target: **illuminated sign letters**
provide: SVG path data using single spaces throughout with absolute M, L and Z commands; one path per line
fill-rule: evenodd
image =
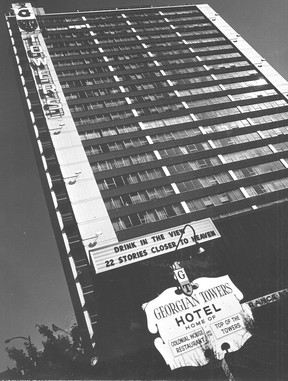
M 48 119 L 53 118 L 61 117 L 64 113 L 62 105 L 58 96 L 57 90 L 52 78 L 49 68 L 47 64 L 47 59 L 40 44 L 37 36 L 34 35 L 29 38 L 25 38 L 24 42 L 29 59 L 31 67 L 33 71 L 37 84 L 39 94 L 42 102 L 43 108 L 45 114 Z
M 34 35 L 32 39 L 25 39 L 24 43 L 25 43 L 29 58 L 31 66 L 34 72 L 35 77 L 37 81 L 38 90 L 43 103 L 43 107 L 45 114 L 47 118 L 54 118 L 61 117 L 64 113 L 59 97 L 47 64 L 47 61 L 42 48 L 39 44 L 39 39 Z

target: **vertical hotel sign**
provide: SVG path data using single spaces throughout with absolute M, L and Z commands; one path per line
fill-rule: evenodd
M 24 3 L 20 3 L 12 4 L 12 7 L 14 11 L 19 29 L 23 32 L 31 33 L 32 32 L 36 32 L 40 30 L 38 24 L 38 23 L 34 14 L 33 9 L 30 3 Z
M 39 35 L 40 29 L 32 7 L 30 3 L 18 3 L 12 5 L 15 13 L 18 26 L 23 38 L 23 42 L 32 71 L 35 79 L 43 110 L 45 115 L 48 120 L 54 118 L 59 118 L 64 115 L 64 111 L 49 69 L 46 56 L 39 39 Z
M 46 44 L 32 7 L 30 3 L 13 3 L 13 8 L 31 71 L 31 75 L 34 81 L 42 111 L 47 124 L 55 154 L 64 180 L 75 218 L 83 244 L 88 255 L 87 243 L 94 239 L 95 233 L 105 229 L 105 240 L 103 235 L 102 245 L 118 241 L 92 170 L 64 95 L 60 81 L 56 72 Z M 37 139 L 45 170 L 47 165 L 37 127 L 37 122 L 34 117 L 28 92 L 25 86 L 25 79 L 22 74 L 22 67 L 18 64 L 21 77 Z M 52 194 L 61 229 L 64 225 L 54 195 Z M 70 250 L 65 229 L 62 232 L 67 250 Z M 50 186 L 51 179 L 48 171 L 45 172 Z M 81 179 L 76 183 L 76 173 L 81 174 Z

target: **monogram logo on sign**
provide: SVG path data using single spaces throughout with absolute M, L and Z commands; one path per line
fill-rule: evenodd
M 177 280 L 182 291 L 185 295 L 190 296 L 193 294 L 193 288 L 196 288 L 196 286 L 191 283 L 185 271 L 185 269 L 180 266 L 180 262 L 175 262 L 172 266 L 172 268 L 174 272 L 174 278 Z
M 17 22 L 19 27 L 21 31 L 30 33 L 39 29 L 38 24 L 38 23 L 34 14 L 33 9 L 30 3 L 23 3 L 21 2 L 16 5 L 14 3 L 12 6 L 14 10 L 16 17 Z

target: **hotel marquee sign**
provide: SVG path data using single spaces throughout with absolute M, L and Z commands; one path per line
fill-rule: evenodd
M 101 249 L 95 249 L 90 251 L 91 258 L 95 268 L 96 273 L 100 273 L 138 262 L 143 260 L 148 259 L 164 254 L 169 253 L 174 251 L 181 234 L 184 226 L 181 225 L 170 229 L 156 232 L 147 236 L 139 237 L 134 240 L 120 242 L 116 245 L 111 245 Z M 200 243 L 215 239 L 220 237 L 220 234 L 210 218 L 209 218 L 198 221 L 192 222 L 193 227 L 196 233 L 195 237 L 187 232 L 182 237 L 179 248 L 184 248 L 190 246 L 195 245 L 195 238 Z

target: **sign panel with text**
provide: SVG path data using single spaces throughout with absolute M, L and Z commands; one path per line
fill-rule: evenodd
M 198 285 L 191 296 L 176 292 L 178 288 L 168 288 L 156 298 L 142 306 L 146 314 L 148 328 L 151 333 L 160 335 L 153 342 L 171 369 L 187 366 L 202 366 L 216 359 L 223 360 L 227 350 L 233 352 L 241 348 L 251 336 L 249 330 L 253 323 L 253 318 L 250 307 L 240 303 L 244 296 L 227 275 L 222 277 L 212 278 L 199 278 L 193 281 L 193 285 Z
M 183 229 L 184 225 L 183 225 L 156 232 L 148 236 L 143 236 L 136 239 L 122 242 L 116 245 L 111 245 L 107 247 L 93 250 L 90 251 L 91 256 L 96 272 L 99 273 L 111 270 L 164 254 L 174 251 Z M 193 227 L 196 233 L 195 237 L 188 228 L 181 240 L 179 247 L 181 249 L 190 246 L 195 245 L 196 241 L 200 243 L 215 239 L 220 237 L 220 234 L 210 218 L 192 222 Z

